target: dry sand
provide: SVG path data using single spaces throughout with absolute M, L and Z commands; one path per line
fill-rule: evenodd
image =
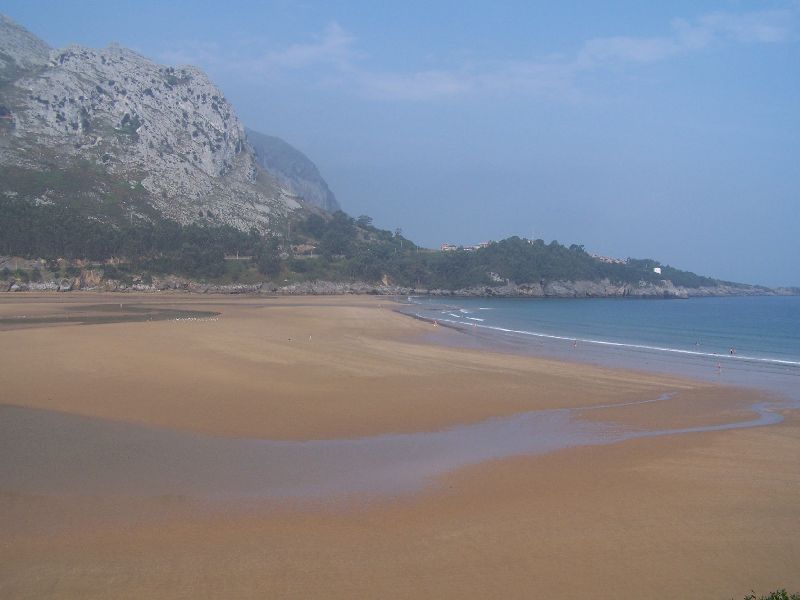
M 356 498 L 344 505 L 230 507 L 211 511 L 197 507 L 193 498 L 32 497 L 4 488 L 0 497 L 0 597 L 163 598 L 367 597 L 730 598 L 781 586 L 800 590 L 800 434 L 795 416 L 781 424 L 762 428 L 676 436 L 500 460 L 452 472 L 417 494 L 388 498 Z M 170 295 L 131 296 L 78 294 L 65 296 L 0 295 L 0 317 L 91 313 L 93 304 L 119 303 L 220 312 L 216 319 L 82 325 L 55 323 L 22 328 L 0 324 L 1 402 L 213 435 L 293 440 L 361 437 L 385 433 L 427 431 L 533 410 L 639 400 L 676 391 L 675 401 L 596 412 L 597 418 L 648 427 L 674 427 L 746 419 L 753 393 L 671 378 L 420 343 L 432 326 L 392 313 L 389 301 L 375 298 L 243 298 Z M 437 336 L 465 335 L 439 328 Z

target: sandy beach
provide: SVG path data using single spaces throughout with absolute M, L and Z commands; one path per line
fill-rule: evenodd
M 115 494 L 94 492 L 38 493 L 0 483 L 0 597 L 78 598 L 307 598 L 507 597 L 512 598 L 736 598 L 781 587 L 800 589 L 800 418 L 788 413 L 784 422 L 766 427 L 679 435 L 562 449 L 544 454 L 507 456 L 441 473 L 419 489 L 389 494 L 354 494 L 345 500 L 217 502 L 212 506 L 189 493 L 166 495 L 147 489 Z M 638 402 L 670 394 L 670 400 L 588 411 L 581 419 L 643 429 L 669 429 L 748 420 L 760 393 L 675 378 L 458 347 L 461 333 L 396 314 L 389 299 L 368 297 L 280 298 L 167 295 L 81 295 L 0 294 L 0 404 L 28 410 L 31 416 L 59 413 L 101 426 L 107 422 L 210 439 L 245 439 L 299 442 L 435 432 L 529 412 Z M 27 469 L 24 456 L 2 466 L 18 480 L 43 487 L 35 456 Z M 92 453 L 91 441 L 80 452 Z

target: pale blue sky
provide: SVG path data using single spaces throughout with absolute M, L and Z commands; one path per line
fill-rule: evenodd
M 348 213 L 372 215 L 380 227 L 401 227 L 407 236 L 424 245 L 472 243 L 516 234 L 583 244 L 591 251 L 617 256 L 652 257 L 681 268 L 728 279 L 774 285 L 800 285 L 800 1 L 591 2 L 399 2 L 387 7 L 374 2 L 149 2 L 5 0 L 1 10 L 56 47 L 75 42 L 97 47 L 116 41 L 165 64 L 193 63 L 207 70 L 229 98 L 248 127 L 283 137 L 314 159 Z

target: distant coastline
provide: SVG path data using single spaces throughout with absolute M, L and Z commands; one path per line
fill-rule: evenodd
M 144 293 L 175 292 L 202 294 L 226 294 L 315 295 L 353 295 L 459 297 L 530 298 L 666 298 L 683 299 L 699 297 L 761 296 L 800 296 L 800 289 L 785 287 L 771 288 L 762 286 L 727 284 L 694 288 L 673 285 L 669 282 L 660 285 L 648 283 L 644 285 L 616 284 L 607 281 L 576 281 L 556 280 L 551 282 L 522 284 L 510 283 L 495 287 L 478 286 L 456 289 L 430 289 L 355 281 L 351 282 L 313 281 L 279 284 L 272 282 L 217 284 L 173 276 L 152 279 L 150 283 L 138 282 L 130 283 L 102 280 L 89 271 L 70 278 L 38 282 L 0 281 L 0 292 L 82 292 Z

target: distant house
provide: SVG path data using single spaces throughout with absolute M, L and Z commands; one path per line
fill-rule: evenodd
M 622 259 L 594 254 L 591 254 L 592 258 L 600 262 L 611 264 L 627 264 L 627 259 Z
M 493 244 L 495 242 L 490 240 L 491 241 L 485 241 L 473 246 L 468 246 L 463 249 L 470 251 L 475 251 L 477 250 L 486 248 Z
M 659 275 L 662 274 L 662 270 L 661 267 L 654 267 L 653 270 L 654 273 Z
M 441 252 L 448 252 L 462 250 L 468 252 L 470 252 L 485 248 L 489 246 L 495 242 L 491 240 L 482 242 L 476 245 L 462 246 L 457 245 L 453 244 L 445 243 L 441 245 Z
M 309 244 L 300 244 L 296 245 L 292 245 L 292 249 L 295 255 L 313 255 L 315 250 L 316 250 L 316 246 Z

